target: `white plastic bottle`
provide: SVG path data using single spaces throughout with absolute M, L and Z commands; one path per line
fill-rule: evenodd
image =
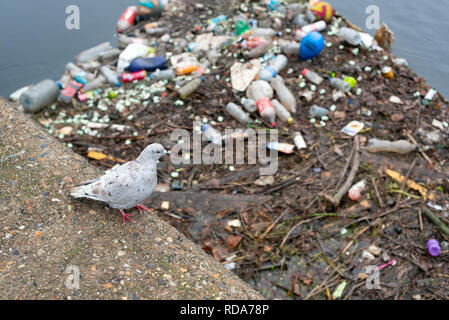
M 286 56 L 281 54 L 277 55 L 274 59 L 270 61 L 268 66 L 263 69 L 260 73 L 260 79 L 265 81 L 269 81 L 273 78 L 277 76 L 277 75 L 282 69 L 286 67 L 288 61 Z
M 94 78 L 93 74 L 87 72 L 77 66 L 71 62 L 68 62 L 66 66 L 66 70 L 69 71 L 70 75 L 74 78 L 77 76 L 80 76 L 84 78 L 88 81 L 90 81 L 94 79 Z
M 286 108 L 290 111 L 294 113 L 296 113 L 296 100 L 292 93 L 291 92 L 287 87 L 284 82 L 283 78 L 279 76 L 276 77 L 271 80 L 271 85 L 275 91 L 279 99 Z
M 399 140 L 392 142 L 392 141 L 373 139 L 369 139 L 367 148 L 369 152 L 373 153 L 380 152 L 392 152 L 402 154 L 406 154 L 416 150 L 417 146 L 405 140 Z
M 314 105 L 309 108 L 309 114 L 311 118 L 327 116 L 329 112 L 329 110 L 325 108 L 315 105 Z
M 290 56 L 299 56 L 300 52 L 300 43 L 293 42 L 289 42 L 282 45 L 281 48 L 283 53 Z
M 42 81 L 30 88 L 23 92 L 20 97 L 20 102 L 24 108 L 26 112 L 36 112 L 55 101 L 58 96 L 60 91 L 59 87 L 55 81 L 48 79 Z
M 130 28 L 133 24 L 135 20 L 137 13 L 137 7 L 135 6 L 129 6 L 123 13 L 117 23 L 117 28 L 119 32 L 121 32 Z
M 236 104 L 232 102 L 229 102 L 225 107 L 226 112 L 228 113 L 239 122 L 242 124 L 247 125 L 245 124 L 251 123 L 251 121 L 248 115 L 241 107 Z
M 313 71 L 306 68 L 302 71 L 302 76 L 308 80 L 316 85 L 320 85 L 324 80 L 319 74 Z
M 197 90 L 202 83 L 203 82 L 202 78 L 196 78 L 186 84 L 182 87 L 176 90 L 182 99 L 186 98 L 187 97 Z
M 343 40 L 354 46 L 359 46 L 362 41 L 362 39 L 359 32 L 353 29 L 345 27 L 344 27 L 340 29 L 339 33 L 339 37 Z
M 207 141 L 214 143 L 212 144 L 221 145 L 222 143 L 222 139 L 223 139 L 222 135 L 218 131 L 208 124 L 203 124 L 201 128 L 203 134 Z
M 106 66 L 102 66 L 100 70 L 107 80 L 110 83 L 118 87 L 120 87 L 121 84 L 120 83 L 118 80 L 118 78 L 117 74 L 108 67 Z
M 270 101 L 271 102 L 275 110 L 276 115 L 283 121 L 287 122 L 289 125 L 293 124 L 294 120 L 291 114 L 290 113 L 278 100 L 274 99 Z
M 340 90 L 341 91 L 346 93 L 350 91 L 351 89 L 351 88 L 350 84 L 342 79 L 338 78 L 331 77 L 330 79 L 329 77 L 329 81 L 332 87 L 333 87 Z
M 271 87 L 267 82 L 260 80 L 253 82 L 249 87 L 247 91 L 247 96 L 256 101 L 257 109 L 260 115 L 265 121 L 269 122 L 272 127 L 276 126 L 275 118 L 276 116 L 275 110 L 270 100 L 273 95 L 273 91 Z
M 306 142 L 305 141 L 303 137 L 300 132 L 295 132 L 293 136 L 294 143 L 298 150 L 304 149 L 307 148 Z
M 97 78 L 87 83 L 83 88 L 83 89 L 86 93 L 88 91 L 97 89 L 103 86 L 106 81 L 106 79 L 101 73 Z
M 247 53 L 248 58 L 254 59 L 252 58 L 258 58 L 262 56 L 269 51 L 272 47 L 272 43 L 271 41 L 267 41 L 250 50 L 248 54 Z

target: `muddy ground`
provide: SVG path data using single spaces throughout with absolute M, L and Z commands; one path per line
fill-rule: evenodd
M 358 50 L 346 44 L 340 49 L 341 41 L 335 36 L 324 34 L 328 45 L 319 56 L 310 61 L 301 61 L 289 56 L 289 64 L 280 74 L 296 97 L 299 106 L 292 126 L 279 122 L 279 141 L 293 144 L 292 133 L 300 130 L 309 148 L 288 155 L 279 154 L 279 167 L 271 184 L 261 186 L 254 184 L 259 178 L 259 165 L 173 165 L 166 158 L 159 166 L 159 191 L 147 201 L 159 215 L 196 242 L 216 259 L 224 264 L 268 298 L 297 299 L 332 299 L 336 288 L 346 285 L 339 299 L 448 299 L 449 284 L 449 256 L 448 237 L 424 213 L 429 209 L 444 223 L 449 224 L 449 145 L 448 132 L 433 127 L 432 120 L 449 121 L 448 102 L 438 94 L 426 107 L 421 100 L 430 88 L 426 82 L 407 67 L 394 65 L 391 60 L 396 57 L 388 50 L 382 52 Z M 183 101 L 185 105 L 174 105 L 178 98 L 173 81 L 159 94 L 160 102 L 155 104 L 152 95 L 144 106 L 141 99 L 119 111 L 114 108 L 116 100 L 106 100 L 107 110 L 97 109 L 99 97 L 92 108 L 76 100 L 71 106 L 58 105 L 54 110 L 48 108 L 34 116 L 37 121 L 52 128 L 53 135 L 58 136 L 78 153 L 86 156 L 91 149 L 125 161 L 133 160 L 149 143 L 160 142 L 169 150 L 176 143 L 169 140 L 173 129 L 181 128 L 192 131 L 194 118 L 215 121 L 214 127 L 222 131 L 225 127 L 243 128 L 222 109 L 230 101 L 238 103 L 245 94 L 233 90 L 229 78 L 231 64 L 245 56 L 240 48 L 230 45 L 197 91 Z M 204 27 L 207 19 L 222 13 L 227 14 L 236 7 L 220 1 L 204 1 L 205 9 L 200 11 L 194 4 L 201 1 L 183 1 L 175 11 L 165 12 L 161 18 L 172 25 L 171 38 L 183 37 L 190 33 L 197 33 L 195 26 Z M 311 85 L 301 88 L 299 75 L 304 67 L 328 75 L 333 72 L 361 77 L 352 93 L 335 102 L 332 98 L 332 89 L 327 81 L 318 86 L 311 101 L 306 101 L 300 97 Z M 351 155 L 360 154 L 360 164 L 354 183 L 365 178 L 367 185 L 361 201 L 353 202 L 345 195 L 338 206 L 328 203 L 323 194 L 335 194 L 344 183 L 351 169 Z M 403 155 L 388 153 L 369 154 L 364 147 L 370 138 L 390 140 L 403 139 L 420 144 L 419 150 Z M 87 119 L 94 117 L 95 110 L 99 119 L 108 114 L 110 121 L 107 127 L 97 129 L 97 136 L 77 133 L 81 125 L 63 121 L 78 114 L 87 114 Z M 429 207 L 429 198 L 390 177 L 385 169 L 393 170 L 414 181 L 434 195 L 432 203 L 441 206 L 440 210 Z M 308 109 L 313 103 L 326 107 L 337 106 L 324 127 L 309 122 Z M 365 128 L 358 135 L 359 149 L 353 151 L 355 139 L 340 131 L 351 120 L 363 121 Z M 439 239 L 442 251 L 439 257 L 432 257 L 427 253 L 426 242 L 432 238 Z M 379 287 L 373 289 L 365 267 L 386 265 L 379 270 Z M 393 66 L 395 76 L 393 80 L 386 79 L 377 71 L 386 65 Z M 176 52 L 175 45 L 158 41 L 157 53 Z M 115 161 L 90 159 L 95 166 L 106 169 L 116 165 Z M 145 88 L 146 82 L 124 84 L 126 91 Z M 68 125 L 74 128 L 71 133 L 60 137 L 60 129 Z M 130 126 L 122 132 L 112 129 L 112 123 Z M 437 130 L 439 137 L 438 141 L 429 140 L 428 133 Z M 400 104 L 388 101 L 392 95 L 403 100 Z M 169 201 L 169 209 L 160 208 L 164 201 Z M 283 39 L 293 39 L 292 35 L 284 32 Z M 284 21 L 283 30 L 294 27 Z M 262 120 L 256 127 L 268 128 Z M 129 33 L 138 32 L 141 23 Z M 360 68 L 355 71 L 351 61 Z M 179 176 L 173 179 L 175 170 Z M 116 221 L 121 223 L 117 212 Z

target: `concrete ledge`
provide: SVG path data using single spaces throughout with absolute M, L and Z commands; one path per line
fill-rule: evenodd
M 68 196 L 68 190 L 71 186 L 102 173 L 84 159 L 48 135 L 41 127 L 0 98 L 0 237 L 2 245 L 0 249 L 0 299 L 230 299 L 263 299 L 261 295 L 215 261 L 175 229 L 154 215 L 135 216 L 136 224 L 122 225 L 119 213 L 96 202 L 74 200 Z M 68 289 L 65 283 L 74 284 L 69 276 L 76 273 L 79 268 L 79 289 Z M 66 269 L 72 265 L 76 269 Z

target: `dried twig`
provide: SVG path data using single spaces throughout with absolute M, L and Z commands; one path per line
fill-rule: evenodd
M 430 210 L 426 208 L 423 208 L 423 211 L 432 222 L 447 236 L 449 236 L 449 229 L 447 225 L 442 221 Z
M 342 198 L 347 192 L 352 185 L 359 168 L 360 162 L 359 138 L 357 135 L 354 139 L 355 149 L 352 160 L 351 170 L 345 183 L 340 189 L 334 196 L 330 196 L 327 194 L 321 194 L 325 199 L 337 206 L 340 204 Z

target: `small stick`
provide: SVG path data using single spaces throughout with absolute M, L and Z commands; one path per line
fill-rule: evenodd
M 426 208 L 423 209 L 424 212 L 431 221 L 447 236 L 449 236 L 449 229 L 447 225 L 442 221 L 430 210 Z
M 260 239 L 264 239 L 265 237 L 278 223 L 289 211 L 289 208 L 288 208 L 282 212 L 278 217 L 266 230 L 262 235 Z
M 346 181 L 339 191 L 334 196 L 330 196 L 327 194 L 321 194 L 325 199 L 337 206 L 340 204 L 342 198 L 347 192 L 352 185 L 359 168 L 360 162 L 359 139 L 358 135 L 354 139 L 355 149 L 353 157 L 352 162 L 351 170 Z
M 379 203 L 381 207 L 382 208 L 386 207 L 385 206 L 382 199 L 381 199 L 377 186 L 375 179 L 372 177 L 371 176 L 372 183 L 374 187 L 376 195 L 378 199 Z
M 400 201 L 402 196 L 402 191 L 403 193 L 406 184 L 416 164 L 417 160 L 416 156 L 415 158 L 411 165 L 409 169 L 401 186 L 399 194 L 396 201 L 396 206 L 398 205 Z
M 423 225 L 422 214 L 422 210 L 420 207 L 418 212 L 419 216 L 419 220 L 420 226 L 420 230 L 423 231 Z

